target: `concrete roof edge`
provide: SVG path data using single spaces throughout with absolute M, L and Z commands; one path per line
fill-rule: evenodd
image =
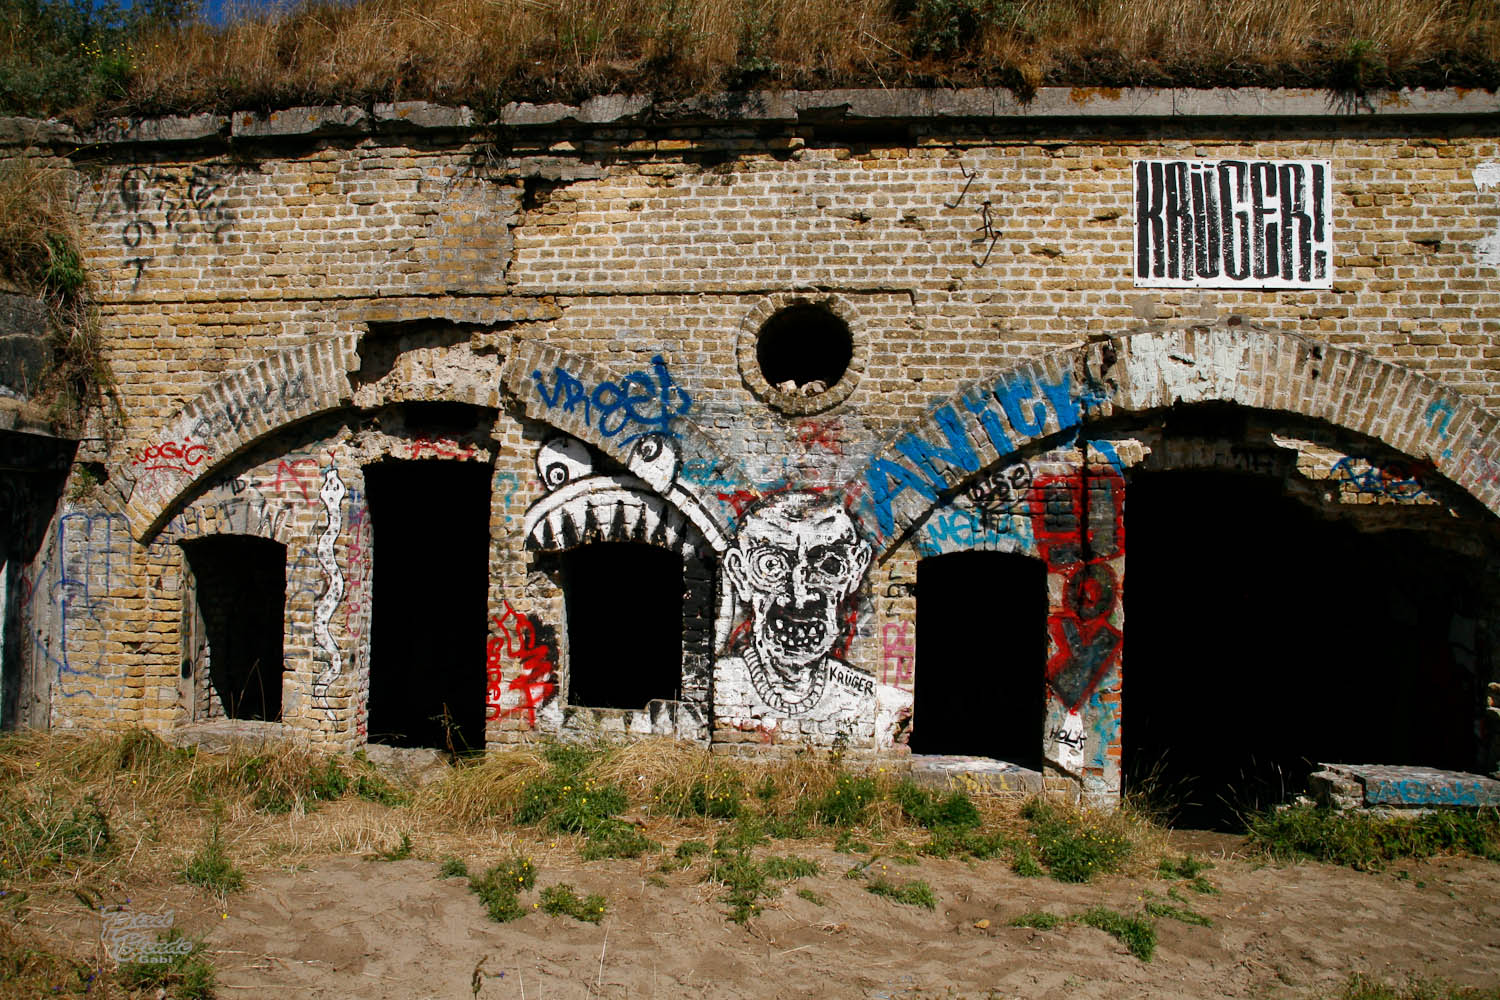
M 806 121 L 947 121 L 1130 118 L 1189 119 L 1371 119 L 1468 118 L 1500 115 L 1500 94 L 1478 89 L 1406 89 L 1357 95 L 1318 89 L 1224 88 L 1201 90 L 1166 88 L 1045 87 L 1026 102 L 1006 88 L 923 89 L 860 89 L 722 92 L 675 99 L 623 94 L 595 96 L 579 104 L 513 102 L 502 107 L 499 124 L 518 129 L 563 126 L 710 124 L 740 122 L 791 123 Z M 408 101 L 361 106 L 290 107 L 267 113 L 202 114 L 135 119 L 117 117 L 85 130 L 57 121 L 0 116 L 0 146 L 71 144 L 96 146 L 424 132 L 469 131 L 485 124 L 470 107 Z

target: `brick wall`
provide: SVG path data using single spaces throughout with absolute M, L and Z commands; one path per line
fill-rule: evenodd
M 491 465 L 489 740 L 576 727 L 710 737 L 727 748 L 813 744 L 900 753 L 915 679 L 915 560 L 971 547 L 1024 552 L 1048 563 L 1052 656 L 1046 760 L 1093 794 L 1119 792 L 1121 656 L 1107 638 L 1125 632 L 1119 601 L 1098 599 L 1078 618 L 1076 572 L 1123 587 L 1124 547 L 1076 552 L 1079 533 L 1120 517 L 1129 469 L 1146 461 L 1235 467 L 1242 443 L 1222 437 L 1189 456 L 1151 413 L 1179 396 L 1288 410 L 1296 438 L 1262 468 L 1323 509 L 1453 509 L 1470 544 L 1490 544 L 1496 497 L 1491 411 L 1500 408 L 1500 300 L 1493 244 L 1500 239 L 1500 141 L 1493 98 L 1478 112 L 1449 95 L 1411 95 L 1367 114 L 1246 115 L 1129 113 L 1063 99 L 995 120 L 927 114 L 843 121 L 659 115 L 583 124 L 515 109 L 501 142 L 443 119 L 425 134 L 416 125 L 243 127 L 237 119 L 142 143 L 128 129 L 72 155 L 120 416 L 95 454 L 114 474 L 93 500 L 69 500 L 22 590 L 31 670 L 50 676 L 52 725 L 175 725 L 183 593 L 179 540 L 219 532 L 259 534 L 287 545 L 285 723 L 309 738 L 358 743 L 368 682 L 370 553 L 361 466 L 385 457 L 433 457 Z M 1155 289 L 1133 287 L 1132 161 L 1139 158 L 1326 160 L 1332 165 L 1333 287 L 1325 290 Z M 640 519 L 676 520 L 675 535 L 643 539 L 682 552 L 692 575 L 714 571 L 714 599 L 691 598 L 692 698 L 635 712 L 574 712 L 557 693 L 567 634 L 560 583 L 523 527 L 542 508 L 592 524 L 590 538 L 623 539 Z M 772 525 L 770 496 L 806 495 L 793 520 L 807 545 L 851 534 L 836 558 L 859 573 L 819 584 L 839 636 L 806 666 L 792 645 L 757 647 L 791 671 L 825 671 L 821 714 L 769 704 L 744 661 L 765 615 L 728 577 L 746 523 Z M 907 432 L 952 451 L 934 409 L 1012 368 L 1045 360 L 1069 382 L 1080 416 L 1012 437 L 1012 454 L 979 445 L 974 458 L 906 469 L 937 481 L 899 497 L 889 526 L 872 505 L 873 463 Z M 837 313 L 854 338 L 851 372 L 828 405 L 786 406 L 752 372 L 757 326 L 778 308 L 803 301 Z M 1193 347 L 1186 396 L 1163 353 L 1129 393 L 1087 353 L 1113 337 L 1196 326 L 1230 339 Z M 1338 380 L 1366 370 L 1334 356 L 1388 363 L 1325 406 L 1313 391 L 1247 399 L 1246 379 Z M 560 435 L 577 439 L 589 465 L 549 485 L 537 450 Z M 435 431 L 416 404 L 448 401 L 473 409 L 467 435 Z M 1221 343 L 1268 343 L 1264 371 Z M 793 615 L 778 626 L 817 636 L 827 623 Z M 1071 662 L 1070 645 L 1102 634 L 1091 660 Z M 998 487 L 992 475 L 1021 463 L 1026 479 Z M 1483 651 L 1479 688 L 1500 678 Z M 1472 706 L 1492 740 L 1497 715 Z M 718 650 L 707 680 L 700 644 Z M 1307 352 L 1329 350 L 1326 374 Z

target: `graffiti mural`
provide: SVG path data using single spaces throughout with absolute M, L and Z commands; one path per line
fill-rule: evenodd
M 326 580 L 326 588 L 317 603 L 315 617 L 315 633 L 319 646 L 328 654 L 329 664 L 318 673 L 313 686 L 314 699 L 330 721 L 336 721 L 337 717 L 327 698 L 330 686 L 338 680 L 342 672 L 342 654 L 328 627 L 344 595 L 345 579 L 335 557 L 335 547 L 342 525 L 342 504 L 347 491 L 334 466 L 330 465 L 324 474 L 320 497 L 326 509 L 327 522 L 317 544 L 317 558 Z
M 895 717 L 910 706 L 910 695 L 845 662 L 843 657 L 858 613 L 852 602 L 871 563 L 871 545 L 859 537 L 852 520 L 835 498 L 799 490 L 766 497 L 747 512 L 734 545 L 726 552 L 723 562 L 731 620 L 744 616 L 739 625 L 727 630 L 727 654 L 718 660 L 714 700 L 728 725 L 763 724 L 773 720 L 796 720 L 776 727 L 778 731 L 875 736 L 883 720 L 887 744 Z
M 528 547 L 544 551 L 564 549 L 589 541 L 638 541 L 678 551 L 687 539 L 689 526 L 695 528 L 715 551 L 722 551 L 726 544 L 723 533 L 694 486 L 684 483 L 676 440 L 655 434 L 638 437 L 631 451 L 627 472 L 609 473 L 595 470 L 596 459 L 587 446 L 573 437 L 561 436 L 548 440 L 538 451 L 536 461 L 538 477 L 547 493 L 527 510 L 523 524 Z
M 674 381 L 663 358 L 659 355 L 653 357 L 651 371 L 635 371 L 617 382 L 604 380 L 591 388 L 561 366 L 554 366 L 550 390 L 542 371 L 532 371 L 532 378 L 538 393 L 548 409 L 561 408 L 566 414 L 581 410 L 585 424 L 595 425 L 603 437 L 612 438 L 632 430 L 620 441 L 627 442 L 645 434 L 672 435 L 671 424 L 674 419 L 688 414 L 692 406 L 692 397 Z
M 1103 388 L 1091 375 L 1079 386 L 1068 369 L 1053 378 L 1025 370 L 1004 374 L 991 383 L 972 388 L 960 396 L 969 421 L 950 403 L 929 412 L 924 437 L 913 431 L 902 434 L 892 445 L 894 455 L 872 456 L 862 473 L 862 496 L 856 506 L 868 531 L 883 542 L 896 533 L 896 510 L 913 495 L 932 505 L 942 492 L 956 487 L 967 474 L 979 471 L 981 463 L 978 441 L 972 437 L 969 420 L 976 421 L 990 448 L 1000 455 L 1010 455 L 1029 440 L 1074 428 L 1088 412 L 1104 400 Z
M 1136 258 L 1133 277 L 1136 287 L 1332 287 L 1332 227 L 1329 161 L 1139 160 L 1135 162 Z
M 813 493 L 790 493 L 773 497 L 748 513 L 737 541 L 725 556 L 724 567 L 738 601 L 750 609 L 750 640 L 740 657 L 760 701 L 784 714 L 794 715 L 813 710 L 822 700 L 834 672 L 854 673 L 832 653 L 841 635 L 841 611 L 859 585 L 872 558 L 869 544 L 859 539 L 846 511 Z M 870 682 L 851 678 L 862 690 Z
M 1113 692 L 1107 702 L 1095 701 L 1119 669 L 1123 638 L 1119 625 L 1121 583 L 1125 556 L 1124 515 L 1125 480 L 1117 469 L 1084 464 L 1076 472 L 1038 477 L 1033 485 L 1031 510 L 1037 554 L 1046 562 L 1049 576 L 1061 579 L 1060 599 L 1054 600 L 1048 616 L 1049 653 L 1045 677 L 1054 702 L 1045 755 L 1064 770 L 1075 772 L 1084 763 L 1083 721 L 1079 711 L 1087 704 L 1089 717 L 1098 725 L 1113 726 L 1118 712 L 1118 694 Z
M 555 670 L 556 660 L 554 646 L 543 637 L 544 628 L 531 616 L 521 614 L 504 600 L 504 613 L 491 619 L 497 633 L 487 641 L 486 720 L 493 720 L 524 715 L 529 726 L 535 729 L 537 712 L 556 692 Z M 514 663 L 514 673 L 506 680 L 506 668 Z
M 1426 495 L 1424 479 L 1431 474 L 1431 469 L 1420 463 L 1390 462 L 1379 463 L 1367 457 L 1350 455 L 1338 460 L 1332 467 L 1332 478 L 1355 493 L 1397 500 L 1418 500 Z

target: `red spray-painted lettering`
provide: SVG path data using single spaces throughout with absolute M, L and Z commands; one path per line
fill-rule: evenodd
M 525 712 L 532 728 L 536 723 L 536 709 L 545 703 L 556 691 L 556 684 L 550 680 L 554 668 L 553 649 L 538 639 L 536 623 L 517 612 L 504 600 L 504 613 L 491 619 L 498 633 L 487 641 L 487 669 L 486 718 L 492 720 Z M 507 660 L 515 661 L 520 669 L 507 683 L 504 676 Z M 515 692 L 517 697 L 513 704 L 505 705 L 503 699 L 506 692 Z
M 1125 487 L 1123 476 L 1111 469 L 1090 468 L 1087 475 L 1046 476 L 1035 480 L 1031 494 L 1031 511 L 1036 545 L 1050 572 L 1063 578 L 1061 603 L 1049 615 L 1050 655 L 1047 664 L 1047 682 L 1065 707 L 1076 711 L 1119 660 L 1122 644 L 1121 632 L 1109 621 L 1118 604 L 1118 581 L 1125 553 L 1123 516 Z
M 143 471 L 173 471 L 183 473 L 191 473 L 192 469 L 208 457 L 205 445 L 191 442 L 188 438 L 180 442 L 171 440 L 144 448 L 133 458 L 132 465 L 142 466 Z

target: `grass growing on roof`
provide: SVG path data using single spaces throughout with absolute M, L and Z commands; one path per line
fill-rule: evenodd
M 747 0 L 665 3 L 654 0 L 557 0 L 551 3 L 477 4 L 456 0 L 314 0 L 271 8 L 245 8 L 216 26 L 195 17 L 191 7 L 167 0 L 80 6 L 59 0 L 3 0 L 9 31 L 0 35 L 0 111 L 36 114 L 68 112 L 77 119 L 113 112 L 178 112 L 421 99 L 494 108 L 507 99 L 556 100 L 622 92 L 676 95 L 721 89 L 1003 85 L 1025 96 L 1039 85 L 1326 86 L 1345 91 L 1384 86 L 1495 86 L 1500 58 L 1495 5 L 1486 3 L 1274 0 L 1144 0 L 1126 5 L 1070 0 L 1031 4 L 970 0 L 813 0 L 771 6 Z

